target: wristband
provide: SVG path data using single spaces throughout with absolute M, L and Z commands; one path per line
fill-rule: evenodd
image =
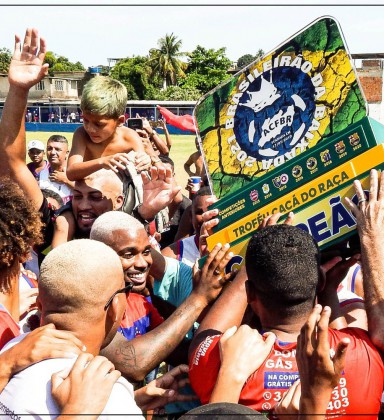
M 136 208 L 132 210 L 132 215 L 138 220 L 146 226 L 147 225 L 151 223 L 155 218 L 150 219 L 152 220 L 147 220 L 142 217 L 139 212 L 139 208 L 143 205 L 141 204 L 139 204 Z

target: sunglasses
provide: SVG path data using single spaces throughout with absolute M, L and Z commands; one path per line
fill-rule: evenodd
M 105 305 L 103 310 L 107 310 L 108 308 L 111 304 L 114 298 L 117 294 L 122 293 L 129 294 L 133 287 L 133 283 L 128 283 L 124 288 L 120 289 L 113 293 L 113 294 L 109 299 Z

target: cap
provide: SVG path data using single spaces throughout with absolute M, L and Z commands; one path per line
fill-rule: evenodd
M 41 141 L 37 140 L 33 140 L 29 142 L 27 147 L 28 151 L 32 149 L 37 149 L 43 151 L 45 150 L 45 146 L 44 145 Z

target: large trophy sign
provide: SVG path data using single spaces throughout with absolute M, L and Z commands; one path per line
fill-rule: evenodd
M 322 203 L 338 191 L 349 193 L 353 178 L 364 176 L 374 166 L 381 167 L 381 163 L 371 157 L 382 157 L 383 152 L 381 146 L 377 146 L 384 138 L 384 127 L 367 116 L 367 105 L 356 73 L 338 23 L 332 17 L 321 17 L 272 51 L 251 64 L 202 98 L 194 110 L 203 154 L 212 190 L 220 200 L 214 207 L 220 210 L 220 222 L 214 234 L 207 239 L 210 248 L 219 241 L 239 244 L 247 240 L 266 215 L 279 211 L 284 214 L 293 211 L 298 214 L 295 222 L 312 233 L 307 219 L 321 211 L 318 203 Z M 333 226 L 332 213 L 324 214 L 324 232 L 318 230 L 316 238 L 321 246 L 333 243 L 354 230 L 355 224 L 349 212 L 345 210 L 349 215 L 348 222 L 336 233 L 328 229 L 329 233 L 323 235 L 327 226 Z M 368 153 L 374 147 L 378 147 L 377 152 Z

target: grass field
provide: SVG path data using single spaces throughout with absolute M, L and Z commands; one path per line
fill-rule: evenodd
M 170 154 L 171 159 L 174 160 L 176 177 L 179 184 L 184 188 L 187 184 L 188 176 L 183 167 L 184 163 L 192 153 L 196 150 L 195 148 L 194 135 L 172 135 L 172 142 L 173 142 Z M 42 141 L 46 146 L 47 139 L 52 135 L 56 134 L 63 135 L 67 138 L 70 145 L 72 144 L 72 133 L 54 132 L 27 132 L 26 134 L 27 142 L 34 139 Z M 27 160 L 29 161 L 28 155 Z

